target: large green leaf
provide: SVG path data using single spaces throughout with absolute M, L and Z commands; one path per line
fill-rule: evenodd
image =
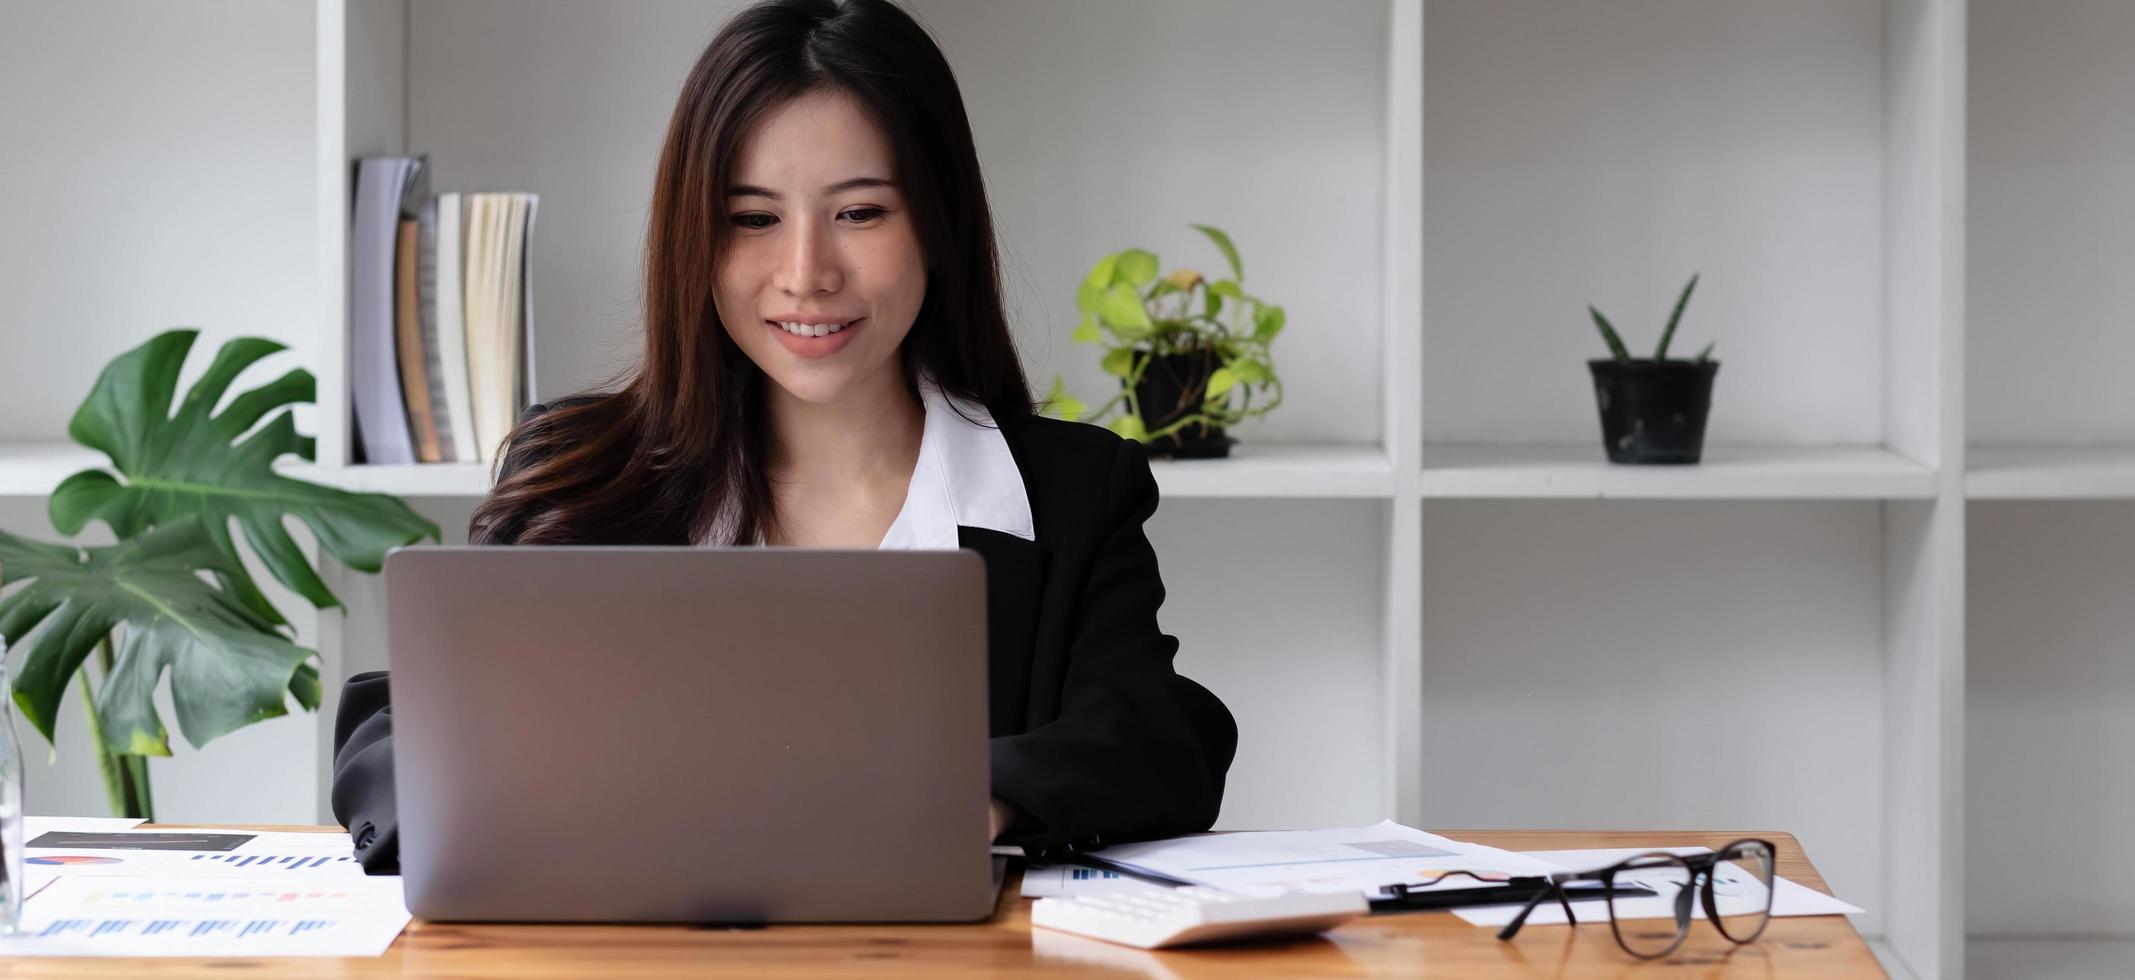
M 180 729 L 194 747 L 257 721 L 286 713 L 284 693 L 294 692 L 307 708 L 317 707 L 318 679 L 309 651 L 278 634 L 264 617 L 199 574 L 202 570 L 229 573 L 234 569 L 197 518 L 187 516 L 108 547 L 83 549 L 26 540 L 0 530 L 0 584 L 21 584 L 0 603 L 0 635 L 23 654 L 15 684 L 15 700 L 31 723 L 50 741 L 66 688 L 88 654 L 116 626 L 125 625 L 126 641 L 96 700 L 106 742 L 119 754 L 169 755 L 168 737 L 152 697 L 167 667 Z
M 321 609 L 339 604 L 283 525 L 287 516 L 303 521 L 333 557 L 353 568 L 376 573 L 388 549 L 439 536 L 438 528 L 391 495 L 352 493 L 280 475 L 271 466 L 285 454 L 312 460 L 315 441 L 296 432 L 292 405 L 313 401 L 315 381 L 308 371 L 296 368 L 260 387 L 235 395 L 218 415 L 214 410 L 237 375 L 256 361 L 286 348 L 272 341 L 245 337 L 228 341 L 173 413 L 172 404 L 179 373 L 198 331 L 172 329 L 107 364 L 68 428 L 73 440 L 108 454 L 118 473 L 87 469 L 59 484 L 48 502 L 52 523 L 62 534 L 75 535 L 91 520 L 104 520 L 121 539 L 187 516 L 199 517 L 204 533 L 225 559 L 215 572 L 232 595 L 273 624 L 284 622 L 239 562 L 230 529 L 233 522 L 274 577 Z

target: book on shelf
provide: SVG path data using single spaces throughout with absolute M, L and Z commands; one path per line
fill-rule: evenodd
M 531 404 L 531 379 L 534 371 L 528 245 L 539 196 L 523 193 L 476 193 L 466 195 L 463 296 L 469 396 L 474 436 L 479 458 L 488 463 L 524 409 Z
M 454 461 L 477 461 L 480 455 L 476 452 L 468 374 L 464 308 L 464 199 L 457 191 L 438 195 L 433 212 L 435 217 L 432 279 L 434 283 L 435 314 L 433 320 L 437 336 L 438 370 L 434 375 L 433 395 L 441 393 L 446 409 L 441 422 L 441 435 Z M 449 274 L 437 274 L 437 270 L 449 270 Z
M 358 161 L 351 229 L 349 344 L 351 393 L 360 463 L 489 462 L 532 397 L 534 361 L 531 308 L 531 238 L 539 195 L 505 192 L 430 194 L 422 157 L 367 157 Z
M 423 165 L 422 159 L 402 157 L 368 157 L 357 161 L 350 231 L 350 250 L 348 344 L 350 390 L 356 437 L 353 441 L 366 462 L 378 464 L 409 463 L 416 459 L 407 424 L 407 410 L 400 381 L 395 330 L 396 256 L 402 207 Z
M 396 246 L 395 307 L 395 336 L 401 384 L 409 429 L 417 461 L 428 463 L 441 462 L 435 415 L 432 410 L 421 324 L 423 317 L 419 265 L 419 221 L 400 220 Z

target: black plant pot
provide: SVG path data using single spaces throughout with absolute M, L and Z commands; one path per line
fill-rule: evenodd
M 1633 464 L 1688 464 L 1700 462 L 1712 388 L 1719 363 L 1710 362 L 1596 359 L 1588 362 L 1592 373 L 1606 452 L 1610 462 Z
M 1209 351 L 1158 356 L 1148 365 L 1135 389 L 1135 397 L 1147 431 L 1158 431 L 1178 419 L 1199 412 L 1207 379 L 1218 365 Z M 1148 443 L 1150 455 L 1186 459 L 1225 458 L 1235 440 L 1226 435 L 1223 427 L 1195 424 Z

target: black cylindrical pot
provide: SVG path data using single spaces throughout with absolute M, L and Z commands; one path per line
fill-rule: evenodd
M 1592 374 L 1606 452 L 1610 462 L 1634 464 L 1688 464 L 1700 461 L 1717 362 L 1596 359 L 1588 362 Z
M 1207 380 L 1217 366 L 1212 352 L 1203 351 L 1159 356 L 1148 365 L 1135 389 L 1136 402 L 1148 432 L 1158 431 L 1180 418 L 1199 412 Z M 1148 448 L 1152 455 L 1182 459 L 1227 457 L 1233 441 L 1222 427 L 1195 424 L 1149 443 Z

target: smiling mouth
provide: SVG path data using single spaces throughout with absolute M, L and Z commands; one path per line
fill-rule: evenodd
M 766 321 L 791 335 L 805 338 L 829 336 L 841 332 L 852 324 L 858 322 L 858 319 L 841 323 L 823 323 L 811 324 L 795 322 Z

